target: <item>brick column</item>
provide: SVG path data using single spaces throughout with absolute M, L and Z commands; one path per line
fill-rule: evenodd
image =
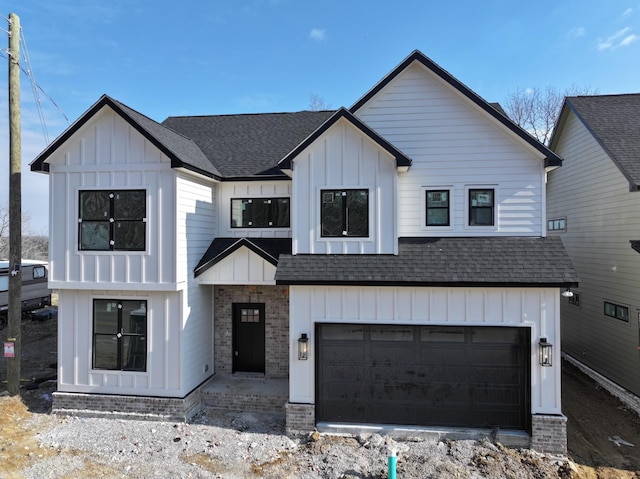
M 566 426 L 567 418 L 563 415 L 552 415 L 534 414 L 532 417 L 532 429 L 531 448 L 540 452 L 565 455 L 567 454 L 567 433 Z

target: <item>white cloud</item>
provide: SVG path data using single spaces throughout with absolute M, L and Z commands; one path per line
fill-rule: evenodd
M 615 33 L 604 40 L 599 40 L 596 45 L 598 50 L 604 50 L 615 49 L 619 47 L 627 46 L 632 43 L 639 38 L 638 35 L 630 34 L 631 28 L 625 27 Z
M 326 30 L 324 29 L 314 28 L 310 31 L 309 36 L 309 38 L 313 40 L 320 41 L 320 42 L 325 41 L 326 37 Z
M 629 8 L 623 12 L 622 17 L 626 17 L 630 16 L 633 12 L 633 9 L 631 8 Z
M 566 37 L 570 39 L 575 39 L 584 36 L 586 33 L 586 28 L 584 27 L 576 27 L 571 29 L 567 32 Z

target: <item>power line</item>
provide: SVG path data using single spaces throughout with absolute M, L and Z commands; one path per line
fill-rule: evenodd
M 50 141 L 46 124 L 38 91 L 37 83 L 34 74 L 27 47 L 23 29 L 21 27 L 20 31 L 20 35 L 24 53 L 23 53 L 25 62 L 27 63 L 28 69 L 26 73 L 30 81 L 37 109 L 47 146 L 50 142 Z

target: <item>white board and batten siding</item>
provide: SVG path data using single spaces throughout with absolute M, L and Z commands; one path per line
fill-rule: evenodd
M 237 238 L 246 237 L 285 238 L 291 237 L 291 228 L 245 228 L 231 227 L 231 199 L 276 198 L 291 198 L 291 181 L 252 181 L 250 182 L 223 182 L 218 185 L 219 210 L 218 237 L 233 237 Z
M 397 228 L 396 224 L 397 182 L 396 161 L 392 156 L 345 119 L 340 119 L 294 159 L 292 217 L 294 254 L 397 254 Z M 327 238 L 321 236 L 320 199 L 322 189 L 367 189 L 369 193 L 369 238 Z
M 640 313 L 640 301 L 637 294 L 640 289 L 640 254 L 631 248 L 629 240 L 640 240 L 640 192 L 629 191 L 629 182 L 619 169 L 573 112 L 569 112 L 556 146 L 556 152 L 564 158 L 563 167 L 553 171 L 548 175 L 548 219 L 566 218 L 566 231 L 552 232 L 548 234 L 560 236 L 575 266 L 580 281 L 576 291 L 580 296 L 580 305 L 573 305 L 564 300 L 561 305 L 563 350 L 636 395 L 640 395 L 640 357 L 638 333 Z M 624 321 L 604 315 L 604 301 L 628 307 L 629 321 Z
M 198 284 L 225 284 L 248 285 L 275 285 L 275 278 L 276 266 L 265 260 L 255 253 L 247 248 L 243 246 L 232 253 L 208 269 L 195 279 Z
M 167 157 L 109 108 L 104 108 L 79 129 L 74 135 L 57 150 L 50 160 L 50 215 L 53 220 L 50 226 L 50 286 L 55 289 L 157 289 L 175 290 L 176 276 L 175 245 L 175 174 Z M 146 250 L 141 252 L 123 252 L 79 251 L 78 242 L 79 190 L 98 190 L 121 189 L 144 189 L 147 193 L 147 213 Z
M 403 71 L 354 114 L 413 160 L 408 173 L 398 175 L 398 222 L 399 236 L 546 236 L 544 193 L 544 162 L 541 155 L 447 83 L 421 65 L 415 64 Z M 469 188 L 495 188 L 496 221 L 494 227 L 468 226 L 468 192 Z M 451 227 L 425 227 L 425 189 L 449 189 L 451 193 Z
M 310 346 L 315 344 L 315 323 L 403 324 L 410 325 L 523 327 L 531 330 L 531 413 L 561 414 L 560 361 L 559 297 L 557 288 L 446 288 L 424 287 L 290 286 L 290 402 L 313 403 L 315 396 L 315 351 L 311 346 L 308 361 L 297 361 L 297 340 L 303 333 L 308 335 Z M 540 367 L 538 360 L 538 342 L 540 337 L 546 337 L 554 346 L 552 367 Z
M 50 159 L 51 237 L 51 259 L 50 286 L 59 290 L 59 319 L 61 330 L 69 333 L 59 335 L 59 390 L 70 392 L 88 392 L 183 397 L 213 372 L 211 308 L 211 291 L 189 280 L 195 266 L 214 237 L 217 224 L 215 184 L 172 169 L 168 158 L 126 122 L 108 108 L 104 108 L 79 129 Z M 78 251 L 79 190 L 100 190 L 123 189 L 144 189 L 147 195 L 146 236 L 146 251 Z M 138 299 L 147 301 L 148 343 L 146 372 L 92 370 L 93 299 Z

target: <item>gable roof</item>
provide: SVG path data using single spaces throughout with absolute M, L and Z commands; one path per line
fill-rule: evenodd
M 625 94 L 623 95 L 603 95 L 567 97 L 550 144 L 552 148 L 556 146 L 569 110 L 574 113 L 617 166 L 630 183 L 632 191 L 640 189 L 640 94 Z
M 421 237 L 417 238 L 399 238 L 399 255 L 281 255 L 275 277 L 277 284 L 302 285 L 343 285 L 347 284 L 389 286 L 414 286 L 567 287 L 577 285 L 577 274 L 559 237 L 474 237 L 440 238 Z
M 227 238 L 221 237 L 214 239 L 194 270 L 194 277 L 198 276 L 240 248 L 244 246 L 276 267 L 281 254 L 291 254 L 292 250 L 292 242 L 291 238 Z
M 278 167 L 277 163 L 335 113 L 331 111 L 304 111 L 292 113 L 276 113 L 200 116 L 169 117 L 162 124 L 193 139 L 208 158 L 219 170 L 223 177 L 236 179 L 244 177 L 269 176 L 287 178 Z
M 340 108 L 318 128 L 295 148 L 286 155 L 279 163 L 280 168 L 285 169 L 291 169 L 291 161 L 339 120 L 343 118 L 349 122 L 384 149 L 392 156 L 396 159 L 396 167 L 409 167 L 412 160 L 375 132 L 345 108 Z
M 396 77 L 413 63 L 417 62 L 431 71 L 458 91 L 526 143 L 544 155 L 546 167 L 562 166 L 562 159 L 552 151 L 507 117 L 501 107 L 497 108 L 483 99 L 469 88 L 419 51 L 416 50 L 379 82 L 348 110 L 354 114 Z
M 49 172 L 49 166 L 46 160 L 66 141 L 84 125 L 99 111 L 105 107 L 109 107 L 160 150 L 170 158 L 172 168 L 184 168 L 211 177 L 218 178 L 222 175 L 217 169 L 207 158 L 194 141 L 160 124 L 114 99 L 105 94 L 66 130 L 31 163 L 31 171 Z

